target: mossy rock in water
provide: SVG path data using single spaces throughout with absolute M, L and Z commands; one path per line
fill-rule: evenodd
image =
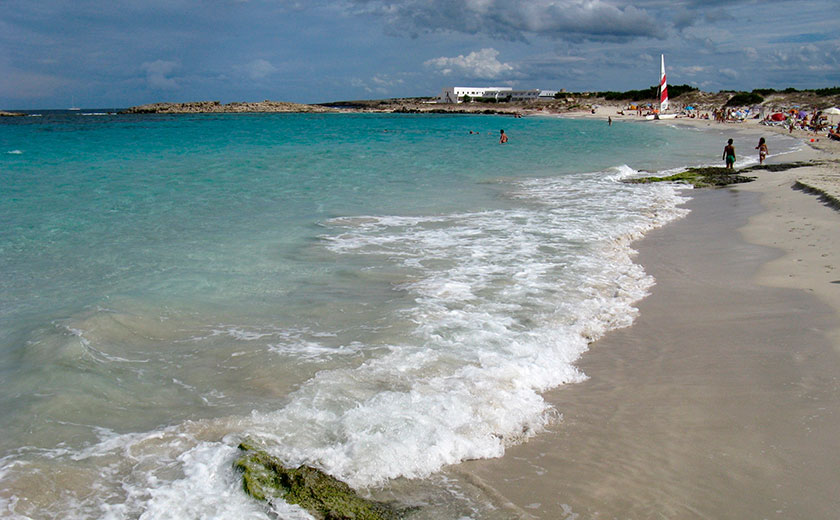
M 702 168 L 690 168 L 686 171 L 665 177 L 648 177 L 633 179 L 629 179 L 625 182 L 640 184 L 656 182 L 675 182 L 689 184 L 698 187 L 724 186 L 728 185 L 754 181 L 755 177 L 747 177 L 739 174 L 738 172 L 721 167 L 704 167 Z
M 317 469 L 306 466 L 287 468 L 276 458 L 246 441 L 238 446 L 245 453 L 234 462 L 234 467 L 243 472 L 243 486 L 247 494 L 259 500 L 270 500 L 277 497 L 289 503 L 298 505 L 317 518 L 327 520 L 395 520 L 403 517 L 405 512 L 383 503 L 362 498 L 347 484 Z

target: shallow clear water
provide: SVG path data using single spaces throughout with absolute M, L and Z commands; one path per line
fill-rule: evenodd
M 542 401 L 539 391 L 586 378 L 573 365 L 594 338 L 633 321 L 635 303 L 654 282 L 632 260 L 631 239 L 682 215 L 680 191 L 669 185 L 628 185 L 619 181 L 639 170 L 655 171 L 715 161 L 723 142 L 720 136 L 660 125 L 491 116 L 309 115 L 82 116 L 51 114 L 0 122 L 0 424 L 0 511 L 11 517 L 59 518 L 306 518 L 305 514 L 281 502 L 268 508 L 244 496 L 231 466 L 239 439 L 251 436 L 287 462 L 313 464 L 354 485 L 404 501 L 422 502 L 425 511 L 481 518 L 492 509 L 448 481 L 441 469 L 468 458 L 501 456 L 505 447 L 536 433 L 557 414 Z M 497 144 L 500 127 L 511 137 L 507 145 Z

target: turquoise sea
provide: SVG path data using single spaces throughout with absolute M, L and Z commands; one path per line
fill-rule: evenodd
M 595 338 L 633 322 L 636 303 L 655 283 L 633 259 L 632 240 L 686 213 L 678 206 L 691 191 L 668 185 L 630 185 L 620 181 L 636 174 L 718 162 L 725 136 L 666 125 L 532 117 L 356 114 L 110 115 L 85 111 L 0 120 L 0 446 L 0 516 L 8 518 L 310 518 L 302 510 L 279 501 L 267 506 L 246 497 L 232 465 L 240 439 L 250 437 L 290 464 L 313 464 L 370 495 L 419 508 L 413 518 L 503 518 L 490 497 L 450 472 L 461 460 L 501 456 L 509 445 L 526 441 L 563 413 L 545 404 L 539 392 L 587 378 L 573 364 Z M 497 143 L 500 128 L 511 137 L 505 146 Z

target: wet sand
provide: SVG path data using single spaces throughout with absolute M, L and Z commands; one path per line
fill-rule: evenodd
M 547 432 L 508 450 L 504 458 L 463 463 L 456 471 L 498 494 L 512 517 L 551 519 L 653 519 L 837 518 L 840 507 L 840 234 L 840 213 L 813 194 L 793 188 L 797 177 L 819 174 L 837 178 L 837 164 L 828 167 L 795 169 L 780 173 L 760 172 L 758 181 L 732 188 L 693 191 L 690 216 L 651 233 L 637 244 L 639 261 L 657 281 L 649 297 L 639 302 L 640 316 L 632 327 L 613 332 L 594 344 L 578 365 L 591 378 L 582 384 L 564 386 L 545 395 L 564 417 Z M 816 156 L 810 149 L 797 157 L 785 157 L 777 162 Z

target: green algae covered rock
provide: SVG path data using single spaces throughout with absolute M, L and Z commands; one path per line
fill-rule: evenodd
M 683 172 L 664 177 L 646 177 L 626 180 L 626 182 L 634 184 L 643 184 L 655 182 L 673 182 L 690 184 L 697 188 L 716 186 L 722 186 L 753 181 L 757 178 L 743 175 L 744 173 L 760 171 L 779 172 L 795 168 L 823 164 L 819 161 L 811 161 L 807 162 L 794 162 L 788 163 L 756 165 L 735 171 L 720 167 L 710 167 L 690 168 Z
M 715 186 L 723 186 L 740 183 L 754 181 L 755 177 L 747 177 L 739 174 L 738 172 L 721 167 L 703 167 L 701 168 L 690 168 L 683 172 L 664 177 L 648 177 L 633 179 L 628 179 L 627 182 L 637 184 L 642 184 L 656 182 L 674 182 L 690 184 L 697 188 Z
M 348 485 L 317 469 L 306 466 L 287 468 L 274 456 L 246 441 L 238 445 L 244 454 L 234 462 L 235 468 L 242 471 L 244 491 L 252 497 L 261 500 L 280 498 L 289 503 L 298 505 L 317 518 L 328 520 L 395 520 L 403 517 L 404 512 L 386 504 L 362 498 Z

